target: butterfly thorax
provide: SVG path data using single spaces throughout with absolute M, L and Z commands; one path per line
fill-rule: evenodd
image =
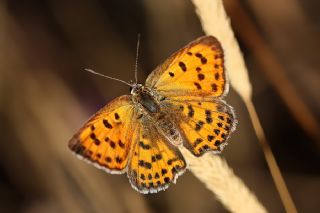
M 159 113 L 160 111 L 160 106 L 155 96 L 153 91 L 147 88 L 140 84 L 136 84 L 132 86 L 131 92 L 133 101 L 135 104 L 139 104 L 143 106 L 143 108 L 149 112 L 150 113 Z
M 140 114 L 138 115 L 139 119 L 145 119 L 153 122 L 158 130 L 160 134 L 161 134 L 170 141 L 173 145 L 178 145 L 182 144 L 182 138 L 181 134 L 175 124 L 172 120 L 168 111 L 164 110 L 164 103 L 165 97 L 161 97 L 157 92 L 140 84 L 134 84 L 131 90 L 132 100 L 138 110 Z

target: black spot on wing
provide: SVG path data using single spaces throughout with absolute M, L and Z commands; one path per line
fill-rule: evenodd
M 94 140 L 96 139 L 96 137 L 95 133 L 91 133 L 90 136 L 91 139 Z
M 206 117 L 206 121 L 208 124 L 212 123 L 213 119 L 212 120 L 212 115 L 210 110 L 205 110 Z
M 196 53 L 195 56 L 199 58 L 202 58 L 203 57 L 201 53 Z
M 213 92 L 217 92 L 218 88 L 217 84 L 213 83 L 212 85 L 211 83 L 211 87 Z
M 188 115 L 190 118 L 194 116 L 194 110 L 192 106 L 190 105 L 188 105 Z
M 161 172 L 162 175 L 164 175 L 168 172 L 167 171 L 166 169 L 162 169 Z
M 198 138 L 194 141 L 193 146 L 195 147 L 203 141 L 203 139 L 199 138 Z
M 215 76 L 215 80 L 219 80 L 220 76 L 220 74 L 219 73 L 215 73 L 214 78 Z
M 208 135 L 207 138 L 210 143 L 211 141 L 216 137 L 212 135 Z
M 116 162 L 119 164 L 120 164 L 124 161 L 123 160 L 121 157 L 117 156 L 116 158 Z
M 200 53 L 196 53 L 195 56 L 199 58 L 202 64 L 206 64 L 207 63 L 207 59 Z
M 76 145 L 70 148 L 76 153 L 79 154 L 83 154 L 85 152 L 86 148 L 82 145 Z
M 201 81 L 205 79 L 205 75 L 201 73 L 199 74 L 198 75 L 198 79 Z
M 144 174 L 142 173 L 140 176 L 141 179 L 144 180 L 146 179 Z
M 216 140 L 214 145 L 217 146 L 218 146 L 222 143 L 221 142 L 220 140 Z
M 220 134 L 220 130 L 218 129 L 214 129 L 215 134 L 218 135 Z
M 101 142 L 100 141 L 100 140 L 96 138 L 95 140 L 94 138 L 94 141 L 95 145 L 99 146 Z
M 116 145 L 114 141 L 110 140 L 110 145 L 112 149 L 115 149 Z
M 117 121 L 120 117 L 118 113 L 115 113 L 114 116 Z
M 220 115 L 219 114 L 218 118 L 223 121 L 224 119 L 224 117 Z
M 103 118 L 103 123 L 106 128 L 111 129 L 114 127 L 110 124 L 108 120 L 104 119 Z
M 143 160 L 139 160 L 138 162 L 139 166 L 143 167 L 147 169 L 151 169 L 152 168 L 152 164 L 149 162 L 147 162 Z
M 124 148 L 125 146 L 125 144 L 120 140 L 118 141 L 119 147 Z
M 179 64 L 180 67 L 183 72 L 186 72 L 187 71 L 187 67 L 186 67 L 185 63 L 180 61 Z
M 170 178 L 169 177 L 165 177 L 164 180 L 167 184 L 168 183 L 170 182 Z
M 201 90 L 202 88 L 200 84 L 196 82 L 194 82 L 194 84 L 198 90 Z
M 161 160 L 162 159 L 162 155 L 160 154 L 156 154 L 156 156 L 155 156 L 157 160 Z
M 156 179 L 160 178 L 160 176 L 158 172 L 155 173 L 155 177 Z
M 112 161 L 112 159 L 111 158 L 107 156 L 106 158 L 105 156 L 105 160 L 107 163 L 111 163 Z
M 140 140 L 139 145 L 142 149 L 149 150 L 151 148 L 149 144 L 144 144 L 142 140 L 141 142 Z
M 200 131 L 204 124 L 204 122 L 202 121 L 198 121 L 198 123 L 196 123 L 195 131 L 196 129 L 196 131 Z

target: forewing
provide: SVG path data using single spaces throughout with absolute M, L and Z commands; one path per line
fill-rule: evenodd
M 196 156 L 200 156 L 208 151 L 220 152 L 227 143 L 226 142 L 234 128 L 237 122 L 232 108 L 223 101 L 218 99 L 208 98 L 188 97 L 183 100 L 173 98 L 167 101 L 171 104 L 172 112 L 172 117 L 176 122 L 179 125 L 180 131 L 184 136 L 184 146 Z
M 128 167 L 128 177 L 133 187 L 141 193 L 155 193 L 159 191 L 164 190 L 168 187 L 171 182 L 175 182 L 176 178 L 185 171 L 186 163 L 179 150 L 159 134 L 157 130 L 149 120 L 140 120 L 139 126 L 135 132 L 134 139 L 135 140 L 131 160 Z
M 227 86 L 224 66 L 223 51 L 219 42 L 214 36 L 204 36 L 190 43 L 167 59 L 164 63 L 155 69 L 149 76 L 146 81 L 146 86 L 147 86 L 156 90 L 161 94 L 165 96 L 186 96 L 190 95 L 197 96 L 204 96 L 219 97 L 226 93 L 228 89 Z
M 133 121 L 134 109 L 129 96 L 125 95 L 115 99 L 109 103 L 95 114 L 74 136 L 69 142 L 69 148 L 77 154 L 90 162 L 94 163 L 94 165 L 107 171 L 113 173 L 120 173 L 124 172 L 127 165 L 132 141 L 132 136 L 135 125 Z

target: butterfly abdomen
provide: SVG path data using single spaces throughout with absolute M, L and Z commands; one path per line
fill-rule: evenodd
M 157 119 L 155 123 L 158 130 L 166 138 L 174 145 L 181 145 L 182 143 L 182 137 L 178 129 L 174 123 L 171 120 L 168 115 L 164 114 L 165 113 L 160 113 L 160 115 Z

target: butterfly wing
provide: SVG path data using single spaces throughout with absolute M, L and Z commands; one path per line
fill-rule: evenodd
M 224 70 L 223 50 L 217 39 L 212 36 L 204 36 L 190 43 L 167 59 L 164 63 L 156 68 L 148 77 L 146 81 L 146 86 L 154 89 L 164 96 L 184 96 L 186 95 L 218 97 L 224 95 L 228 90 L 226 82 L 226 78 Z
M 94 163 L 94 165 L 111 173 L 124 173 L 128 162 L 135 124 L 132 120 L 134 113 L 134 108 L 129 95 L 124 95 L 113 100 L 95 114 L 74 136 L 69 142 L 69 148 L 75 152 L 78 156 L 82 157 L 90 162 Z
M 192 42 L 174 54 L 161 65 L 147 78 L 146 85 L 154 89 L 156 92 L 165 97 L 164 99 L 167 113 L 171 113 L 171 117 L 179 126 L 180 132 L 185 137 L 184 146 L 190 150 L 194 155 L 199 156 L 210 150 L 218 152 L 222 150 L 230 133 L 234 130 L 236 122 L 232 108 L 225 103 L 221 98 L 228 92 L 228 86 L 224 66 L 223 51 L 221 46 L 217 39 L 212 36 L 204 36 Z
M 174 98 L 166 100 L 171 106 L 171 116 L 179 126 L 180 131 L 183 135 L 185 139 L 184 142 L 184 146 L 196 156 L 200 156 L 208 151 L 214 151 L 219 153 L 227 143 L 226 142 L 232 131 L 234 131 L 237 122 L 232 107 L 228 106 L 224 101 L 212 98 L 196 97 L 192 97 L 188 96 L 181 100 L 178 98 Z
M 171 182 L 175 181 L 177 177 L 185 171 L 186 163 L 183 157 L 177 148 L 170 144 L 163 136 L 159 134 L 152 121 L 144 116 L 141 119 L 137 114 L 129 96 L 121 96 L 108 104 L 94 115 L 69 142 L 69 147 L 79 156 L 92 163 L 99 168 L 111 173 L 120 174 L 127 171 L 130 182 L 137 191 L 144 193 L 153 193 L 167 188 Z
M 186 163 L 183 157 L 178 149 L 167 141 L 163 136 L 159 134 L 156 128 L 151 121 L 144 118 L 141 118 L 139 123 L 139 127 L 137 128 L 133 137 L 135 141 L 131 159 L 128 166 L 128 177 L 133 187 L 141 193 L 155 193 L 159 191 L 164 190 L 168 187 L 171 182 L 175 182 L 176 178 L 185 171 Z

